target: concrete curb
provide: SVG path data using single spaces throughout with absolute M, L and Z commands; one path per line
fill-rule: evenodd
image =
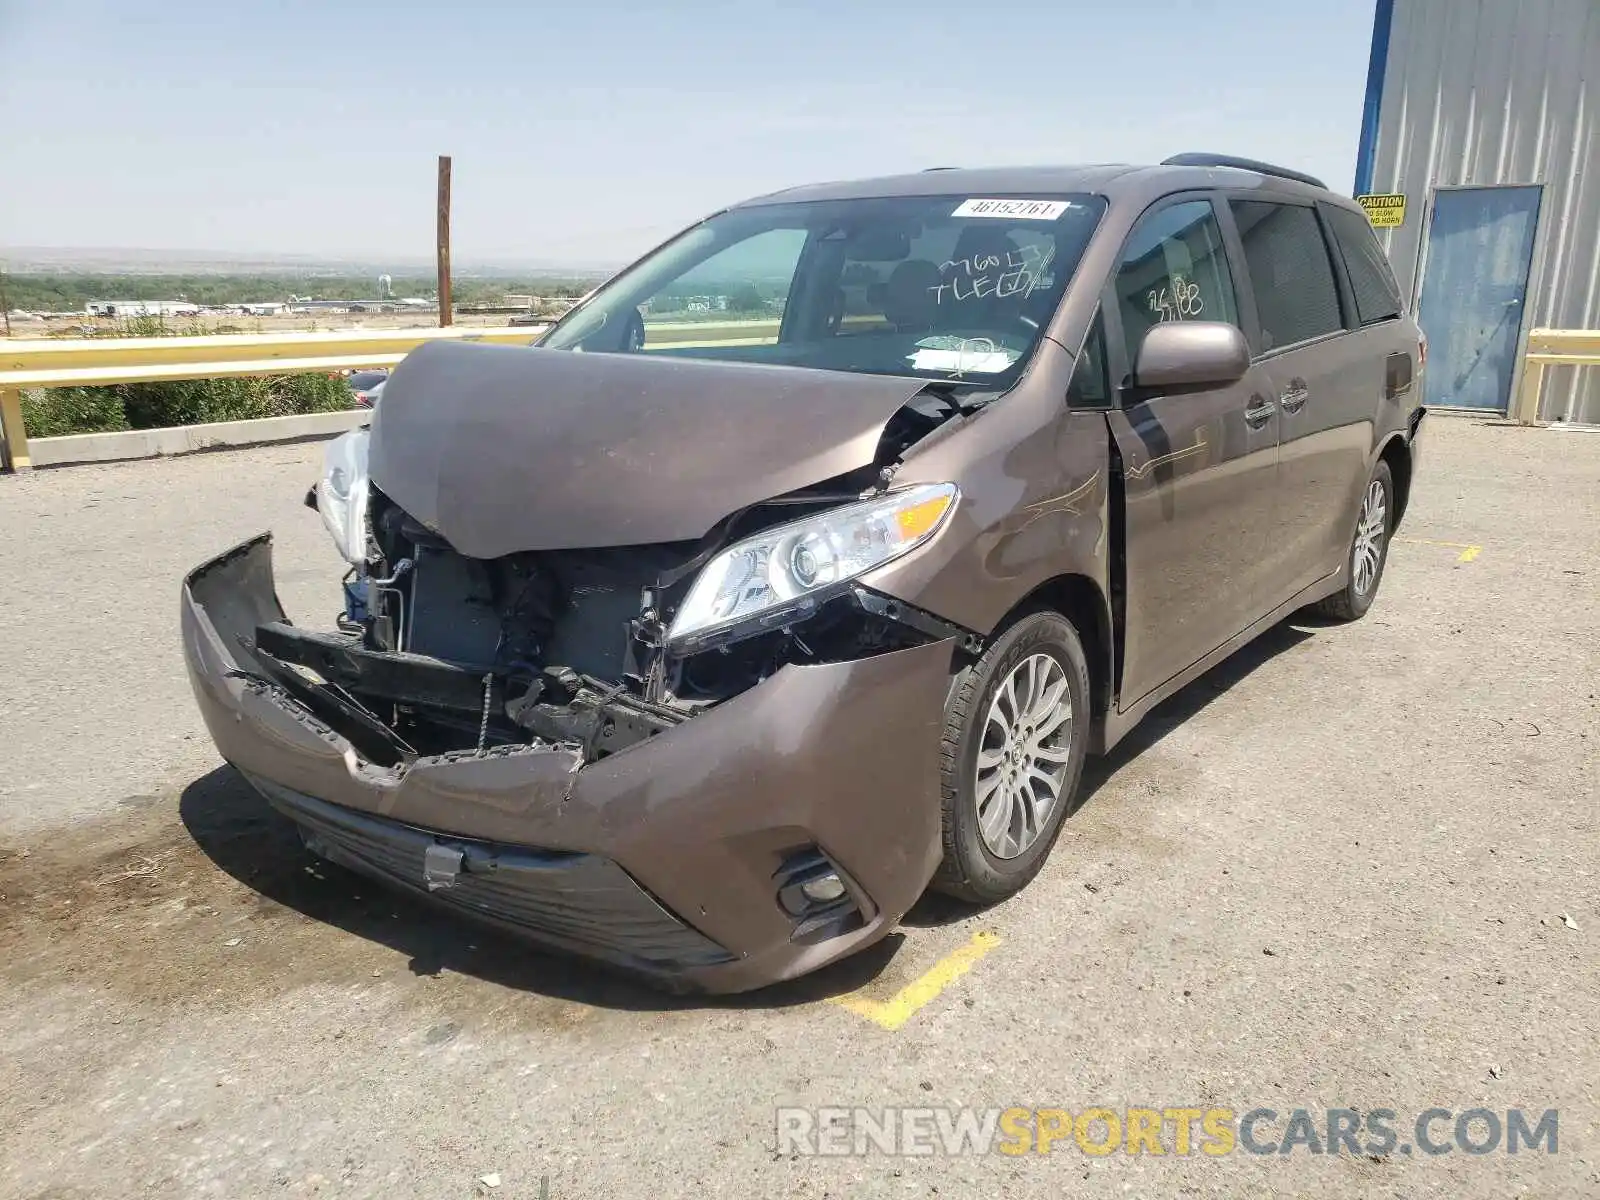
M 216 448 L 238 447 L 332 437 L 369 422 L 373 413 L 366 408 L 333 412 L 155 429 L 29 439 L 30 457 L 35 468 L 179 455 Z

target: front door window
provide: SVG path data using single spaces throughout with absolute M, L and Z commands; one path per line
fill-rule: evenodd
M 1237 324 L 1237 308 L 1220 229 L 1210 201 L 1196 200 L 1172 205 L 1145 218 L 1130 237 L 1115 279 L 1115 289 L 1127 345 L 1127 364 L 1133 368 L 1146 330 L 1163 321 L 1204 320 Z

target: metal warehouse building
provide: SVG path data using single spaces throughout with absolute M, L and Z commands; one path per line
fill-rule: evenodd
M 1600 37 L 1600 0 L 1377 0 L 1356 184 L 1429 340 L 1427 402 L 1431 405 L 1506 412 L 1515 391 L 1521 350 L 1533 328 L 1600 329 Z M 1548 421 L 1600 423 L 1600 370 L 1568 367 L 1550 369 L 1539 416 Z

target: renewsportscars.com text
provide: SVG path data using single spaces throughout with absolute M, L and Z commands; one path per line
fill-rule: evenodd
M 1289 1109 L 1170 1106 L 1134 1107 L 1043 1108 L 831 1107 L 776 1109 L 776 1151 L 781 1155 L 862 1156 L 872 1154 L 900 1156 L 1079 1153 L 1094 1157 L 1116 1154 L 1224 1157 L 1241 1153 L 1256 1155 L 1409 1155 L 1558 1153 L 1559 1111 L 1428 1108 L 1408 1117 L 1384 1108 Z

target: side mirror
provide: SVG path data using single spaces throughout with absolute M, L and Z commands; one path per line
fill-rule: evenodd
M 1141 343 L 1134 372 L 1134 385 L 1141 390 L 1174 390 L 1224 385 L 1238 381 L 1250 367 L 1250 352 L 1241 331 L 1232 324 L 1208 321 L 1170 321 L 1157 324 L 1146 332 Z

